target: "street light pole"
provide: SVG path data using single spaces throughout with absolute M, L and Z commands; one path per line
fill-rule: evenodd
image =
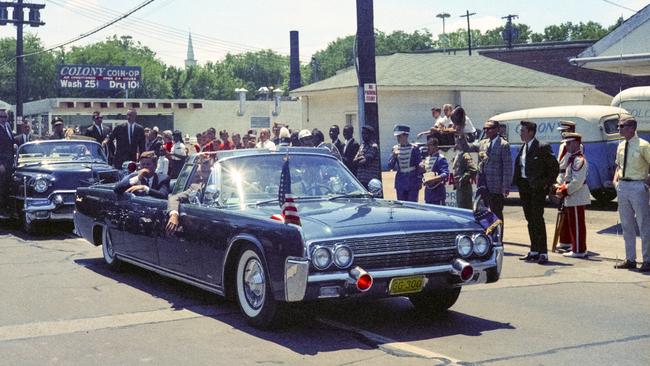
M 466 17 L 467 19 L 467 28 L 468 28 L 467 32 L 468 42 L 468 47 L 469 55 L 470 57 L 472 53 L 471 42 L 471 37 L 470 20 L 470 16 L 476 15 L 476 13 L 469 13 L 469 11 L 467 10 L 465 15 L 461 15 L 460 17 Z
M 435 15 L 437 17 L 442 19 L 443 27 L 443 51 L 446 52 L 447 44 L 448 43 L 447 40 L 445 29 L 445 18 L 451 17 L 450 16 L 450 14 L 445 12 Z

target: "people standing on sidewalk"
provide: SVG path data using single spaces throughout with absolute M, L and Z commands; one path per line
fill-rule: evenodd
M 560 225 L 557 229 L 559 232 L 559 242 L 556 249 L 564 250 L 568 250 L 572 248 L 571 243 L 571 235 L 568 220 L 564 219 L 559 221 Z M 557 158 L 559 166 L 559 173 L 556 182 L 561 185 L 564 181 L 564 177 L 567 169 L 567 164 L 570 156 L 567 152 L 566 142 L 563 140 L 560 144 L 558 151 L 558 156 Z M 557 128 L 563 138 L 568 133 L 575 133 L 575 122 L 564 120 L 559 121 L 560 126 Z M 560 204 L 559 210 L 563 211 L 563 206 Z M 582 145 L 579 146 L 582 153 Z M 560 214 L 565 215 L 562 211 Z
M 631 114 L 621 114 L 618 124 L 619 133 L 624 139 L 618 146 L 616 156 L 617 167 L 614 178 L 618 199 L 618 208 L 625 244 L 626 260 L 614 267 L 620 269 L 631 269 L 636 268 L 636 238 L 635 219 L 639 229 L 642 243 L 642 250 L 643 262 L 640 268 L 640 272 L 650 272 L 650 214 L 648 185 L 650 185 L 650 177 L 648 173 L 650 165 L 650 144 L 645 140 L 638 137 L 636 133 L 637 121 Z
M 581 150 L 581 142 L 582 136 L 577 133 L 565 133 L 562 141 L 565 145 L 566 157 L 565 172 L 558 175 L 558 183 L 554 186 L 556 196 L 564 200 L 565 220 L 569 233 L 571 251 L 564 253 L 564 256 L 576 258 L 583 258 L 587 256 L 585 215 L 585 209 L 586 205 L 590 204 L 590 193 L 586 181 L 589 165 Z
M 479 181 L 477 187 L 485 186 L 488 192 L 485 196 L 485 203 L 494 214 L 504 223 L 503 208 L 505 199 L 509 194 L 510 186 L 512 182 L 513 170 L 512 160 L 509 143 L 500 135 L 500 125 L 498 121 L 488 120 L 484 125 L 485 138 L 469 146 L 469 151 L 478 151 L 479 155 L 478 173 Z
M 361 132 L 363 143 L 358 150 L 357 154 L 353 160 L 353 163 L 357 169 L 356 177 L 368 190 L 368 183 L 373 179 L 379 179 L 381 174 L 379 156 L 379 148 L 376 142 L 374 127 L 369 126 L 363 126 Z
M 394 128 L 394 136 L 396 137 L 398 144 L 393 146 L 392 153 L 389 159 L 388 164 L 389 169 L 397 171 L 395 178 L 395 187 L 398 200 L 406 201 L 417 202 L 419 191 L 422 185 L 422 175 L 419 167 L 421 160 L 421 154 L 419 148 L 408 141 L 410 131 L 410 127 L 402 124 L 397 124 Z
M 439 140 L 431 134 L 427 138 L 427 155 L 424 160 L 420 165 L 421 169 L 424 173 L 423 182 L 425 189 L 424 195 L 425 203 L 445 206 L 446 192 L 445 186 L 449 173 L 449 168 L 447 159 L 439 152 Z
M 454 148 L 456 153 L 452 163 L 453 184 L 456 192 L 456 208 L 473 209 L 473 203 L 472 180 L 476 175 L 477 171 L 477 167 L 468 151 L 468 145 L 464 135 L 456 135 L 456 143 Z
M 526 121 L 520 121 L 520 137 L 523 143 L 515 160 L 513 182 L 519 189 L 520 197 L 525 217 L 528 223 L 528 228 L 531 245 L 530 251 L 519 260 L 536 261 L 540 264 L 548 262 L 546 229 L 543 216 L 546 197 L 559 172 L 559 165 L 552 152 L 551 148 L 548 144 L 539 142 L 535 137 L 537 126 L 534 122 Z

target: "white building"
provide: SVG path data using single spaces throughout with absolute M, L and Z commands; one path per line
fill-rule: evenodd
M 225 129 L 231 133 L 245 133 L 250 129 L 268 128 L 275 122 L 289 124 L 291 128 L 297 129 L 301 128 L 301 104 L 296 101 L 223 101 L 196 99 L 107 99 L 82 98 L 54 98 L 24 103 L 24 116 L 32 120 L 35 133 L 44 135 L 49 129 L 53 116 L 61 116 L 68 127 L 77 126 L 83 127 L 91 125 L 93 111 L 100 111 L 104 117 L 104 123 L 111 125 L 125 121 L 127 108 L 136 108 L 138 112 L 138 122 L 147 127 L 158 126 L 161 131 L 167 129 L 177 129 L 192 136 L 213 126 L 218 130 Z
M 382 162 L 387 162 L 391 147 L 396 143 L 392 133 L 394 124 L 401 123 L 409 125 L 412 131 L 420 132 L 432 126 L 431 107 L 440 107 L 446 103 L 463 106 L 476 127 L 480 129 L 488 117 L 504 112 L 528 108 L 564 105 L 599 104 L 610 99 L 591 85 L 555 76 L 480 56 L 454 55 L 427 53 L 410 53 L 376 57 L 376 74 L 379 106 L 380 142 L 382 149 Z M 290 95 L 300 97 L 302 104 L 302 126 L 309 129 L 316 128 L 327 131 L 332 124 L 353 125 L 358 139 L 359 129 L 357 118 L 357 77 L 354 68 L 349 68 L 330 78 L 292 91 Z

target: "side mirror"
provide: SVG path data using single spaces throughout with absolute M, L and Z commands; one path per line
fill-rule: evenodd
M 217 204 L 218 206 L 218 200 L 220 196 L 220 191 L 217 185 L 211 184 L 206 187 L 204 194 L 204 200 L 203 200 L 205 205 L 212 205 Z
M 373 196 L 378 198 L 383 197 L 383 189 L 381 181 L 378 179 L 372 179 L 368 184 L 368 189 L 369 191 Z

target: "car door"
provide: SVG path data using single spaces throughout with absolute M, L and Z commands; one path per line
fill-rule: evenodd
M 159 263 L 156 239 L 164 230 L 164 222 L 161 218 L 166 210 L 167 201 L 165 200 L 148 196 L 138 196 L 126 193 L 129 197 L 128 202 L 125 206 L 125 224 L 122 239 L 124 243 L 126 254 L 138 260 L 153 264 Z

